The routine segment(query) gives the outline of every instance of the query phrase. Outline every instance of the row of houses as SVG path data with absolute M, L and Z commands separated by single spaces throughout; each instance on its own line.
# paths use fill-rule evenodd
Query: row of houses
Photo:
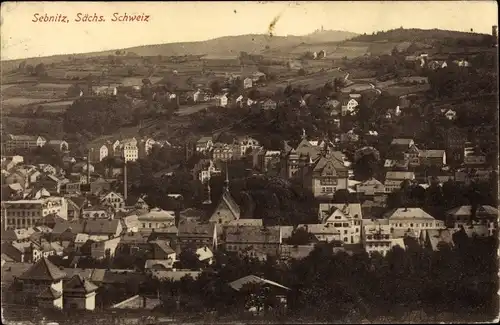
M 154 146 L 158 146 L 171 145 L 166 141 L 158 141 L 151 138 L 143 138 L 138 140 L 134 137 L 114 141 L 110 140 L 103 142 L 88 144 L 89 156 L 91 162 L 99 162 L 108 157 L 121 157 L 126 161 L 135 161 L 141 157 L 146 157 L 151 151 Z
M 35 148 L 47 146 L 52 148 L 58 152 L 68 152 L 69 146 L 67 142 L 63 140 L 48 140 L 42 136 L 22 135 L 18 135 L 8 134 L 5 139 L 1 139 L 4 144 L 6 152 L 12 152 L 16 150 L 30 150 Z

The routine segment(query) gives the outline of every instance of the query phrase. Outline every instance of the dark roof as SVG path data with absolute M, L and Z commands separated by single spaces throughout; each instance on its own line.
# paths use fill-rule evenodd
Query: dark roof
M 81 275 L 78 274 L 73 276 L 70 280 L 65 283 L 64 284 L 64 291 L 73 292 L 77 292 L 86 293 L 95 292 L 98 288 L 97 286 L 90 281 L 83 278 Z
M 226 242 L 237 243 L 280 243 L 281 241 L 279 228 L 268 228 L 249 226 L 231 226 L 226 228 Z
M 87 199 L 83 196 L 76 196 L 78 197 L 73 197 L 67 198 L 67 200 L 73 202 L 78 208 L 82 208 L 86 200 Z
M 53 289 L 52 287 L 47 287 L 47 288 L 39 293 L 38 298 L 41 298 L 56 299 L 62 296 L 62 293 Z
M 75 234 L 84 232 L 83 231 L 85 226 L 85 222 L 74 222 L 63 221 L 59 222 L 56 222 L 52 232 L 53 235 L 59 235 L 63 233 L 68 230 Z
M 55 281 L 63 279 L 66 275 L 64 271 L 61 270 L 46 258 L 44 257 L 41 259 L 25 272 L 19 277 L 20 279 L 35 280 L 46 280 Z
M 85 224 L 84 232 L 90 234 L 115 234 L 117 231 L 118 227 L 120 224 L 120 220 L 116 219 L 110 220 L 104 219 L 106 220 L 99 220 L 95 219 L 97 220 L 87 220 Z

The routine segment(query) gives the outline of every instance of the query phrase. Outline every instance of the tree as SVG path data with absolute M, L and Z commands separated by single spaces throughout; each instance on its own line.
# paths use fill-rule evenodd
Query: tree
M 369 179 L 373 177 L 377 173 L 380 162 L 380 154 L 375 148 L 371 147 L 365 147 L 360 149 L 355 152 L 354 157 L 353 168 L 355 177 L 357 180 L 364 181 Z
M 292 234 L 288 240 L 288 244 L 291 245 L 309 245 L 314 238 L 314 235 L 313 235 L 303 228 L 298 228 L 292 232 Z
M 32 75 L 34 73 L 34 69 L 35 70 L 33 65 L 29 64 L 26 67 L 26 73 L 29 73 L 27 74 Z
M 36 65 L 34 69 L 35 75 L 40 77 L 45 76 L 47 75 L 46 68 L 44 64 L 42 63 L 38 63 L 40 64 Z
M 199 260 L 199 256 L 197 255 L 194 247 L 189 247 L 185 249 L 179 254 L 179 262 L 180 268 L 187 269 L 196 270 L 200 269 L 203 265 L 201 261 Z
M 210 84 L 209 86 L 213 94 L 219 94 L 222 90 L 222 88 L 219 81 L 217 80 L 213 80 Z

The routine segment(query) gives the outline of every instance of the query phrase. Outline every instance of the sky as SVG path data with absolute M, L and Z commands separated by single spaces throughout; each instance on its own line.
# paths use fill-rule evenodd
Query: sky
M 68 54 L 127 48 L 142 45 L 205 40 L 223 36 L 267 33 L 270 23 L 275 19 L 274 35 L 306 35 L 322 27 L 326 30 L 343 30 L 362 34 L 402 27 L 429 29 L 435 28 L 452 30 L 491 33 L 492 25 L 497 25 L 497 5 L 495 1 L 369 1 L 329 2 L 274 2 L 270 1 L 250 2 L 110 2 L 1 2 L 1 60 L 25 58 L 58 54 Z M 149 15 L 148 22 L 112 22 L 113 13 L 133 15 Z M 51 16 L 60 15 L 67 16 L 69 23 L 45 22 L 32 22 L 36 13 Z M 75 22 L 78 13 L 103 16 L 106 22 Z

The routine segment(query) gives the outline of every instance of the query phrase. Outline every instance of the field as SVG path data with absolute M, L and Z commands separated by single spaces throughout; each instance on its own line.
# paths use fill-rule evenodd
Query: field
M 430 88 L 429 84 L 414 85 L 408 86 L 395 84 L 383 90 L 387 91 L 390 95 L 397 96 L 401 96 L 409 94 L 411 94 L 419 92 L 428 91 Z

